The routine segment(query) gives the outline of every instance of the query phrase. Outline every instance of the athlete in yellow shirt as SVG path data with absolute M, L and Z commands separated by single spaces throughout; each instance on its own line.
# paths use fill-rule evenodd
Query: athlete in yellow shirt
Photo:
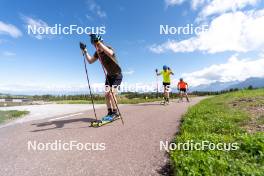
M 163 68 L 163 70 L 162 71 L 158 73 L 158 71 L 156 68 L 156 72 L 157 76 L 162 75 L 163 77 L 164 95 L 164 104 L 169 103 L 169 99 L 170 85 L 171 80 L 170 79 L 170 75 L 174 75 L 174 74 L 168 66 L 164 65 Z

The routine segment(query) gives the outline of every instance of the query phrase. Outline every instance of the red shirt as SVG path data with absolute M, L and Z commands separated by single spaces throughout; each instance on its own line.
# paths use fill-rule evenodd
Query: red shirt
M 186 89 L 188 85 L 186 82 L 182 81 L 180 81 L 179 83 L 178 81 L 178 86 L 177 84 L 178 88 L 182 89 Z

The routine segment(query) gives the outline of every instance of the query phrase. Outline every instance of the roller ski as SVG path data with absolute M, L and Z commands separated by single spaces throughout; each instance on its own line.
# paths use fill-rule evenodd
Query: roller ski
M 183 98 L 180 98 L 178 101 L 178 103 L 180 103 L 184 102 Z M 189 104 L 190 101 L 188 97 L 186 100 L 186 102 L 188 102 Z
M 167 99 L 165 99 L 159 104 L 164 105 L 169 105 L 169 100 Z
M 120 119 L 120 115 L 119 114 L 115 114 L 109 115 L 109 114 L 105 116 L 100 120 L 98 120 L 91 122 L 91 125 L 89 126 L 94 127 L 100 127 L 107 124 L 115 121 L 119 119 Z
M 170 102 L 166 102 L 164 101 L 160 103 L 160 104 L 165 106 L 170 104 L 168 103 Z
M 180 103 L 184 101 L 182 100 L 184 99 L 180 98 L 178 99 L 178 103 Z

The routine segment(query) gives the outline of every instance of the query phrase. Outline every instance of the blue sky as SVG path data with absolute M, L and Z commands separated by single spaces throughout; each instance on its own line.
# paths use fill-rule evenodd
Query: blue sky
M 89 53 L 94 53 L 94 48 L 90 45 L 88 35 L 70 35 L 44 36 L 40 38 L 27 34 L 27 27 L 29 19 L 50 26 L 57 24 L 67 26 L 74 24 L 81 26 L 106 26 L 106 33 L 103 37 L 104 41 L 115 49 L 120 64 L 124 73 L 124 82 L 131 83 L 150 83 L 155 82 L 154 68 L 161 68 L 165 64 L 171 67 L 175 73 L 174 80 L 182 76 L 188 80 L 192 86 L 219 81 L 231 81 L 255 76 L 262 77 L 264 73 L 260 69 L 254 70 L 257 66 L 263 66 L 263 35 L 260 31 L 264 23 L 263 1 L 257 0 L 230 1 L 224 0 L 219 5 L 217 0 L 193 0 L 189 1 L 181 0 L 159 0 L 155 1 L 147 0 L 142 1 L 136 0 L 132 1 L 110 0 L 106 1 L 98 0 L 57 1 L 47 0 L 41 0 L 37 1 L 29 0 L 22 1 L 18 0 L 9 1 L 3 0 L 0 3 L 0 76 L 2 91 L 9 88 L 15 90 L 15 84 L 19 87 L 34 86 L 46 86 L 53 85 L 64 87 L 75 85 L 86 85 L 83 62 L 78 45 L 79 41 L 87 42 Z M 184 26 L 188 24 L 198 25 L 209 24 L 209 31 L 201 36 L 191 35 L 160 35 L 160 25 Z M 104 75 L 100 63 L 87 66 L 92 83 L 99 83 L 104 81 Z M 233 70 L 234 66 L 240 67 Z M 246 69 L 246 75 L 242 72 Z

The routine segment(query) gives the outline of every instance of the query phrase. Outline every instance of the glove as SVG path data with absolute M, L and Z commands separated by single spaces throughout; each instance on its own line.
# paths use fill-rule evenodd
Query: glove
M 84 43 L 80 42 L 80 49 L 84 51 L 86 49 L 86 45 Z
M 99 42 L 99 41 L 103 41 L 102 37 L 97 34 L 90 34 L 91 40 L 91 44 L 95 44 Z

